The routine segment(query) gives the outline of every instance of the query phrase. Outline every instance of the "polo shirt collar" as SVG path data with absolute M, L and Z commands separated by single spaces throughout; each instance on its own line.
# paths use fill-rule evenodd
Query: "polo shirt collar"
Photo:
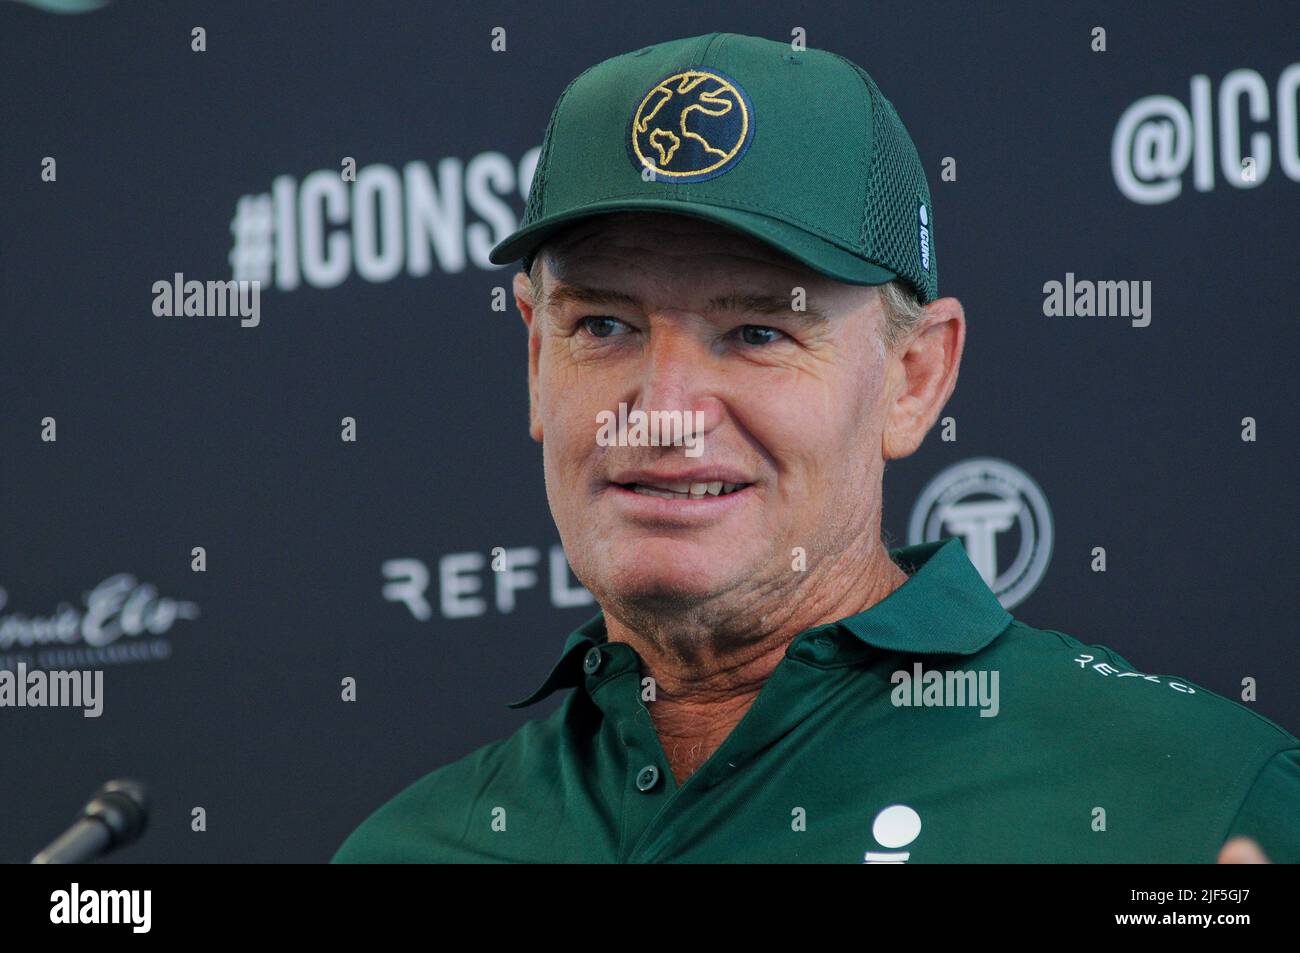
M 867 644 L 880 649 L 913 654 L 974 654 L 992 642 L 1013 620 L 970 561 L 959 539 L 952 538 L 900 548 L 889 553 L 896 564 L 909 573 L 910 579 L 880 602 L 837 623 Z
M 885 598 L 861 612 L 829 624 L 815 627 L 816 632 L 837 626 L 875 649 L 912 654 L 975 654 L 997 638 L 1013 620 L 970 561 L 957 537 L 892 550 L 889 557 L 909 574 L 909 579 Z M 543 683 L 528 696 L 507 706 L 511 708 L 525 708 L 563 687 L 576 687 L 582 683 L 582 658 L 591 647 L 607 642 L 604 614 L 600 612 L 569 634 L 559 659 Z M 792 639 L 792 647 L 803 640 L 810 630 Z
M 528 696 L 507 706 L 511 708 L 522 708 L 539 701 L 559 688 L 577 686 L 581 681 L 581 660 L 590 647 L 605 643 L 607 639 L 603 612 L 599 612 L 569 634 L 559 659 L 543 683 Z

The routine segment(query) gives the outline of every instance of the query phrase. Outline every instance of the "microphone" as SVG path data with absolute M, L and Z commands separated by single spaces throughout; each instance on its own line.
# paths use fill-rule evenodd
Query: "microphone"
M 147 826 L 149 800 L 146 785 L 136 781 L 121 779 L 105 783 L 79 813 L 78 820 L 54 841 L 31 860 L 32 864 L 85 863 L 138 839 Z

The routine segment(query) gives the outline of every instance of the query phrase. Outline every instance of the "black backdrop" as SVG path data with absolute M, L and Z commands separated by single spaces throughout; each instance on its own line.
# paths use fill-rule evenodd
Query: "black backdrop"
M 0 309 L 0 666 L 102 669 L 104 711 L 0 708 L 0 860 L 23 861 L 63 827 L 100 781 L 130 775 L 150 783 L 157 799 L 150 833 L 119 857 L 136 861 L 324 861 L 362 817 L 415 778 L 550 711 L 559 698 L 520 713 L 503 706 L 534 688 L 591 604 L 573 605 L 576 582 L 549 566 L 557 535 L 546 508 L 539 449 L 526 435 L 525 334 L 516 314 L 492 310 L 492 293 L 511 279 L 484 256 L 521 215 L 530 162 L 557 94 L 586 65 L 660 40 L 724 29 L 787 41 L 794 31 L 867 67 L 914 135 L 933 189 L 941 292 L 963 300 L 970 335 L 951 415 L 957 439 L 930 438 L 887 472 L 885 528 L 901 545 L 923 487 L 950 467 L 983 457 L 1006 461 L 1042 488 L 1055 537 L 1038 582 L 1011 609 L 1025 621 L 1113 647 L 1145 672 L 1176 674 L 1234 699 L 1256 678 L 1256 710 L 1295 732 L 1300 726 L 1300 656 L 1294 618 L 1299 160 L 1294 126 L 1300 27 L 1297 5 L 976 3 L 658 4 L 644 17 L 615 4 L 472 4 L 457 12 L 425 3 L 116 2 L 80 15 L 55 15 L 25 3 L 0 3 Z M 1181 182 L 1176 198 L 1140 202 L 1122 190 L 1110 154 L 1125 111 L 1150 96 L 1169 96 L 1193 116 L 1198 81 L 1210 90 L 1194 156 L 1177 118 L 1149 123 L 1126 157 L 1172 142 L 1174 169 L 1136 163 L 1146 187 Z M 155 317 L 152 286 L 180 272 L 198 281 L 261 277 L 260 325 L 244 328 L 235 317 Z M 1044 284 L 1076 279 L 1151 281 L 1151 319 L 1044 315 Z M 495 546 L 535 550 L 537 582 L 498 602 L 499 577 L 486 564 Z M 106 581 L 135 595 L 109 618 L 135 632 L 96 647 L 86 596 Z M 1239 138 L 1244 155 L 1270 148 L 1253 187 L 1231 183 L 1220 158 Z M 427 610 L 384 594 L 388 575 L 428 568 Z M 998 537 L 999 561 L 1009 563 L 1026 529 Z M 1225 77 L 1241 69 L 1246 90 L 1221 102 Z M 344 186 L 338 171 L 351 155 L 365 180 Z M 443 571 L 483 588 L 457 595 Z M 357 441 L 340 440 L 342 417 L 356 418 Z M 356 678 L 357 701 L 340 700 L 343 678 Z M 1093 547 L 1105 547 L 1107 571 L 1093 571 Z M 43 418 L 54 418 L 58 440 L 41 440 Z M 493 28 L 505 28 L 506 51 L 491 50 Z M 206 51 L 193 51 L 192 28 L 206 29 Z M 190 568 L 196 546 L 206 549 L 206 572 Z M 206 810 L 206 831 L 191 830 L 194 807 Z M 1106 51 L 1094 51 L 1093 27 L 1105 28 Z

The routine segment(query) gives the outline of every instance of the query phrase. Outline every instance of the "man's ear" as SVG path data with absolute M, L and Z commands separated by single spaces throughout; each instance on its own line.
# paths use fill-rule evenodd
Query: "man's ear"
M 965 337 L 964 311 L 957 298 L 945 297 L 926 305 L 916 326 L 888 357 L 886 415 L 882 438 L 882 455 L 885 460 L 905 457 L 916 451 L 955 389 Z
M 530 416 L 529 431 L 532 438 L 538 442 L 542 442 L 543 434 L 540 416 L 538 393 L 538 369 L 540 349 L 540 322 L 536 320 L 537 315 L 533 298 L 532 285 L 527 275 L 521 271 L 514 276 L 513 287 L 516 305 L 528 330 L 528 371 Z

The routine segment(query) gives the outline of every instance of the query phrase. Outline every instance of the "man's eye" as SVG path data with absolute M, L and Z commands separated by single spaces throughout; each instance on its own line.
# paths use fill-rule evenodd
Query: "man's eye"
M 783 336 L 783 332 L 771 327 L 752 325 L 745 325 L 740 328 L 740 336 L 743 342 L 750 345 L 763 345 L 773 343 Z
M 617 333 L 620 327 L 626 328 L 625 324 L 617 319 L 605 316 L 584 317 L 580 323 L 583 328 L 594 337 L 601 338 L 609 337 Z

